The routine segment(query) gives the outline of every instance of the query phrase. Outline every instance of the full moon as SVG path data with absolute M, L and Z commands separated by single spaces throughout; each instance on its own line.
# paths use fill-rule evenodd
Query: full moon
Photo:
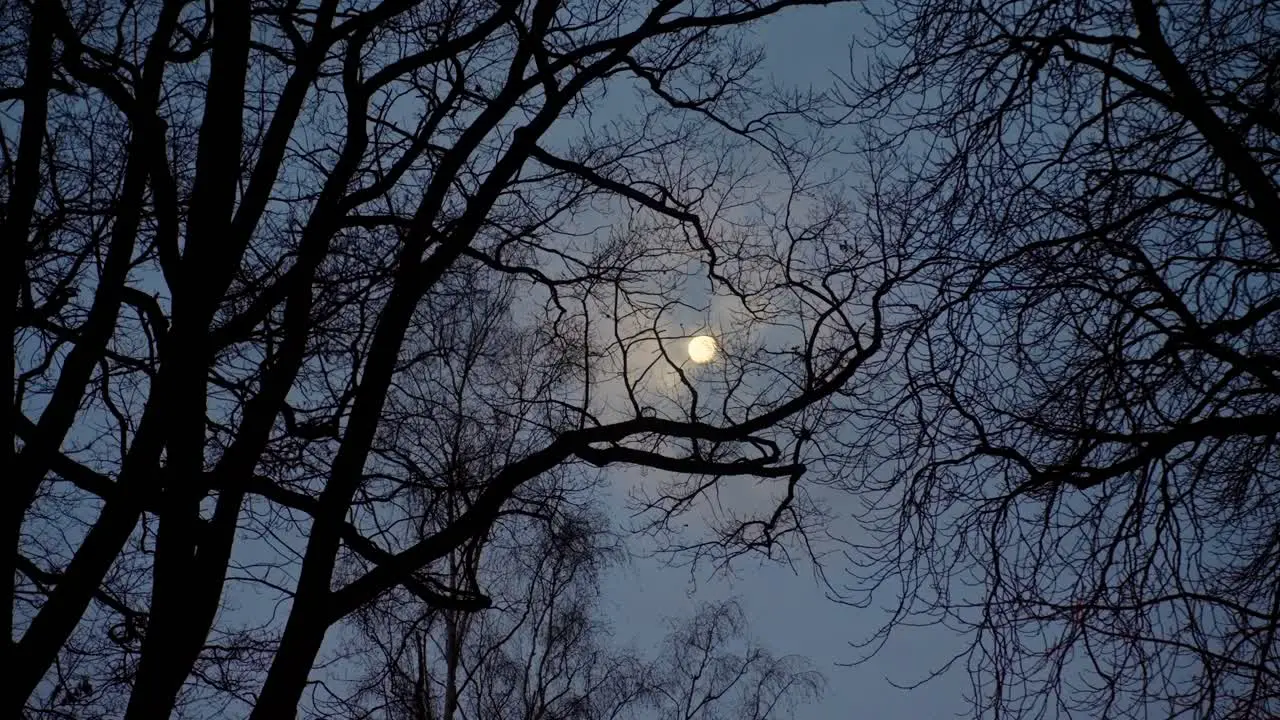
M 713 337 L 705 335 L 692 337 L 688 344 L 688 354 L 691 361 L 698 364 L 702 364 L 710 362 L 715 356 L 717 349 L 717 343 Z

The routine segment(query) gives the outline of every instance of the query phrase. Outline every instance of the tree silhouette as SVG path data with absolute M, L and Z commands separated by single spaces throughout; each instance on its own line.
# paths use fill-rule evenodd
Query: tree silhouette
M 439 611 L 479 610 L 492 602 L 475 575 L 449 575 L 440 569 L 567 487 L 595 479 L 603 467 L 644 466 L 675 475 L 654 505 L 660 519 L 675 517 L 724 484 L 754 478 L 771 490 L 770 508 L 757 516 L 721 519 L 699 550 L 722 559 L 818 529 L 800 477 L 831 400 L 880 357 L 894 325 L 884 310 L 916 261 L 880 234 L 852 240 L 857 217 L 815 168 L 833 149 L 810 124 L 824 97 L 772 88 L 754 73 L 762 59 L 743 29 L 804 0 L 407 2 L 226 2 L 68 3 L 42 0 L 2 5 L 4 237 L 14 252 L 14 379 L 3 515 L 5 644 L 4 713 L 160 718 L 175 713 L 293 717 L 336 630 L 387 593 L 406 592 Z M 693 372 L 679 344 L 692 317 L 722 337 L 717 363 Z
M 367 679 L 345 695 L 329 699 L 331 715 L 415 720 L 494 717 L 509 718 L 745 718 L 752 720 L 789 717 L 796 704 L 817 698 L 823 679 L 796 657 L 777 658 L 745 638 L 745 618 L 735 602 L 703 604 L 693 617 L 676 620 L 654 658 L 614 647 L 597 605 L 601 575 L 619 560 L 620 549 L 603 529 L 603 520 L 561 495 L 562 508 L 491 539 L 470 565 L 458 557 L 451 569 L 459 576 L 478 571 L 493 598 L 494 608 L 481 612 L 437 609 L 403 592 L 388 594 L 361 611 L 358 625 L 367 644 Z
M 865 603 L 865 592 L 880 586 L 900 596 L 893 623 L 931 621 L 974 631 L 974 644 L 958 659 L 973 673 L 976 710 L 997 717 L 1262 717 L 1280 714 L 1280 454 L 1280 218 L 1278 207 L 1280 39 L 1273 6 L 1251 2 L 901 2 L 877 19 L 878 62 L 846 85 L 847 116 L 877 130 L 865 145 L 870 156 L 905 159 L 892 173 L 901 214 L 917 217 L 915 239 L 951 257 L 928 274 L 937 292 L 921 297 L 922 325 L 904 345 L 895 398 L 858 416 L 865 435 L 846 434 L 845 454 L 867 453 L 862 472 L 850 484 L 873 508 L 863 515 L 878 539 L 848 554 L 857 565 L 847 601 Z

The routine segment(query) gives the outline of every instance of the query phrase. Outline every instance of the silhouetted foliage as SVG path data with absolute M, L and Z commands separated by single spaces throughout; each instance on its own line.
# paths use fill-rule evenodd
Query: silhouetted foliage
M 853 567 L 842 601 L 863 605 L 879 590 L 899 599 L 870 653 L 899 625 L 930 621 L 973 633 L 962 655 L 979 715 L 1264 717 L 1280 714 L 1280 404 L 1279 35 L 1274 7 L 1264 2 L 903 2 L 872 18 L 875 38 L 837 97 L 771 86 L 749 28 L 805 0 L 382 2 L 110 3 L 35 0 L 0 4 L 3 237 L 11 248 L 15 351 L 3 523 L 5 716 L 104 717 L 476 714 L 598 716 L 604 706 L 682 717 L 754 716 L 810 677 L 788 662 L 730 648 L 742 622 L 733 606 L 712 607 L 675 629 L 664 655 L 648 660 L 611 646 L 594 605 L 604 484 L 635 472 L 640 524 L 674 560 L 723 565 L 746 553 L 801 554 L 828 573 L 839 542 Z M 698 333 L 716 336 L 715 361 L 691 364 L 683 343 Z M 860 528 L 832 528 L 852 507 Z
M 368 644 L 366 680 L 345 696 L 331 699 L 331 715 L 419 720 L 454 718 L 667 718 L 683 720 L 725 718 L 756 720 L 790 717 L 795 705 L 817 698 L 824 680 L 797 657 L 776 658 L 750 641 L 741 609 L 733 602 L 703 604 L 692 618 L 673 620 L 671 630 L 655 656 L 619 647 L 597 604 L 601 574 L 619 560 L 619 549 L 597 520 L 579 510 L 557 522 L 534 521 L 508 536 L 491 538 L 477 568 L 493 598 L 494 608 L 483 612 L 440 610 L 404 593 L 390 593 L 360 612 L 360 637 Z M 462 574 L 472 571 L 458 561 L 453 571 Z
M 876 20 L 876 63 L 846 86 L 847 118 L 874 129 L 867 152 L 902 159 L 893 176 L 903 214 L 917 218 L 913 241 L 950 257 L 927 275 L 937 291 L 921 297 L 922 324 L 904 347 L 894 398 L 859 418 L 867 433 L 846 435 L 847 454 L 867 459 L 851 487 L 872 506 L 863 516 L 879 541 L 848 553 L 856 566 L 849 601 L 878 586 L 901 597 L 893 623 L 936 622 L 973 632 L 974 644 L 956 660 L 973 673 L 975 709 L 993 717 L 1265 717 L 1280 715 L 1280 318 L 1280 30 L 1274 5 L 1263 2 L 985 2 L 897 2 Z
M 561 496 L 596 482 L 604 466 L 654 468 L 673 478 L 652 501 L 657 525 L 690 509 L 725 482 L 759 481 L 767 499 L 748 516 L 715 519 L 701 553 L 722 560 L 812 530 L 800 475 L 829 400 L 878 358 L 889 330 L 885 300 L 910 272 L 911 259 L 876 235 L 849 240 L 856 215 L 817 167 L 833 148 L 809 123 L 826 99 L 770 86 L 754 71 L 763 59 L 743 29 L 805 0 L 522 1 L 90 2 L 2 3 L 4 239 L 12 251 L 15 365 L 3 507 L 4 571 L 4 710 L 47 717 L 294 716 L 342 694 L 323 673 L 356 653 L 338 638 L 389 596 L 403 597 L 455 617 L 493 604 L 476 566 L 487 542 L 534 519 L 555 525 Z M 691 368 L 680 341 L 698 330 L 718 333 L 723 351 L 713 366 Z

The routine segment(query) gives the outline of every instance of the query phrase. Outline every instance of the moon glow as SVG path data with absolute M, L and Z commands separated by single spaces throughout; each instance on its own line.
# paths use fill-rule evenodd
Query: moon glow
M 691 338 L 688 344 L 688 354 L 691 361 L 698 364 L 704 364 L 712 361 L 717 351 L 717 343 L 713 337 L 705 335 L 701 335 Z

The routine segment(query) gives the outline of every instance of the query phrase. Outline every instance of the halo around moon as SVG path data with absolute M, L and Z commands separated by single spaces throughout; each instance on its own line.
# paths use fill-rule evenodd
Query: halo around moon
M 703 364 L 711 362 L 714 358 L 718 349 L 718 345 L 713 337 L 706 335 L 696 336 L 689 340 L 688 347 L 688 354 L 691 361 L 697 364 Z

